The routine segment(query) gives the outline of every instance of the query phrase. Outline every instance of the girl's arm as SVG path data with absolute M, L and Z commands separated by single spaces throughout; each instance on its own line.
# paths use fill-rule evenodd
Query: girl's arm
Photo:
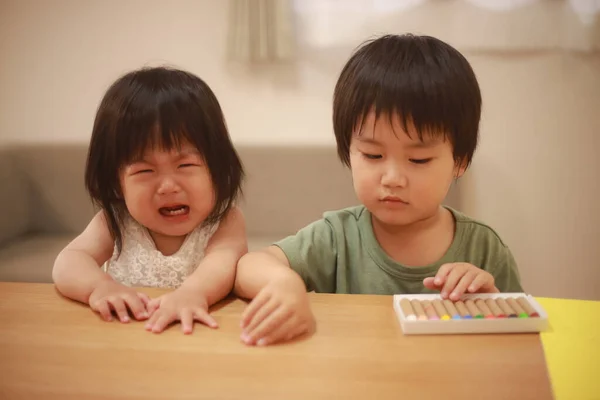
M 114 246 L 114 242 L 110 234 L 105 217 L 104 212 L 100 211 L 94 217 L 82 233 L 66 246 L 58 255 L 53 266 L 52 276 L 56 287 L 63 296 L 88 304 L 90 295 L 99 284 L 108 281 L 112 281 L 112 278 L 101 270 L 100 266 L 111 257 Z
M 205 251 L 205 255 L 197 268 L 185 281 L 181 286 L 182 289 L 189 289 L 200 292 L 205 296 L 208 307 L 222 299 L 230 293 L 234 285 L 237 261 L 248 251 L 244 216 L 238 207 L 234 207 L 227 214 L 210 240 Z
M 83 303 L 89 304 L 90 308 L 101 315 L 104 320 L 109 321 L 113 320 L 112 313 L 114 311 L 121 322 L 129 322 L 129 310 L 137 320 L 147 319 L 146 305 L 149 301 L 148 296 L 115 281 L 99 267 L 112 256 L 114 243 L 108 228 L 104 213 L 98 212 L 83 232 L 63 249 L 57 257 L 54 266 L 52 275 L 56 288 L 64 296 Z
M 230 293 L 234 283 L 237 263 L 240 257 L 247 252 L 247 243 L 244 217 L 239 208 L 234 207 L 227 214 L 210 240 L 206 249 L 204 257 L 196 269 L 177 290 L 150 301 L 148 307 L 151 317 L 146 325 L 146 329 L 156 333 L 162 332 L 172 321 L 180 320 L 183 332 L 191 333 L 193 329 L 193 321 L 196 320 L 216 329 L 217 323 L 207 311 L 210 306 L 222 299 Z

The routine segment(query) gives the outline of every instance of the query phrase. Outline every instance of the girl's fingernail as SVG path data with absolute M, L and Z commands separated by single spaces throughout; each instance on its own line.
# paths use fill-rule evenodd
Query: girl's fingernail
M 259 346 L 263 346 L 267 344 L 267 343 L 266 339 L 263 338 L 259 340 L 258 339 L 257 344 Z
M 443 291 L 441 293 L 441 297 L 446 298 L 447 296 L 447 292 Z

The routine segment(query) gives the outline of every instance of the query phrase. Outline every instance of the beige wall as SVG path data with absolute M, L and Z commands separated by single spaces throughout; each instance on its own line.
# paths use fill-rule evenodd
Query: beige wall
M 349 52 L 345 51 L 307 55 L 293 67 L 262 68 L 246 71 L 225 63 L 227 2 L 207 0 L 167 2 L 158 1 L 0 0 L 0 142 L 18 139 L 30 141 L 49 140 L 88 141 L 95 110 L 104 90 L 119 74 L 142 65 L 166 63 L 188 69 L 204 78 L 215 91 L 223 106 L 235 143 L 313 143 L 331 145 L 330 100 L 336 76 Z M 536 295 L 600 299 L 600 214 L 596 206 L 600 193 L 599 182 L 600 160 L 598 156 L 600 127 L 600 55 L 542 52 L 523 55 L 467 54 L 480 80 L 484 97 L 481 145 L 471 171 L 460 184 L 463 210 L 495 227 L 512 249 L 520 265 L 526 289 Z

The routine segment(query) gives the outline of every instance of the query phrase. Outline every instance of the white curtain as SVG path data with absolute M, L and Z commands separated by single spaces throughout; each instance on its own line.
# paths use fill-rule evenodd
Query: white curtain
M 294 0 L 294 10 L 298 29 L 298 39 L 303 47 L 312 50 L 354 47 L 366 39 L 380 34 L 409 32 L 435 36 L 450 43 L 461 50 L 490 52 L 499 51 L 517 52 L 522 51 L 557 50 L 592 52 L 600 50 L 600 0 Z
M 295 39 L 292 4 L 290 0 L 230 0 L 229 6 L 230 10 L 228 45 L 228 55 L 230 60 L 255 63 L 287 61 L 293 59 L 295 54 Z

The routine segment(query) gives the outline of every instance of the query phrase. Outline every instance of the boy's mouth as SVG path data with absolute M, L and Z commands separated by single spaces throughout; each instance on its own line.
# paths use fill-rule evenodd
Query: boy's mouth
M 392 203 L 408 204 L 409 203 L 400 198 L 396 196 L 385 196 L 385 197 L 380 200 L 382 201 Z
M 189 213 L 189 206 L 183 205 L 173 205 L 175 206 L 171 206 L 163 207 L 159 208 L 159 213 L 164 216 L 177 216 L 184 215 L 188 213 Z

